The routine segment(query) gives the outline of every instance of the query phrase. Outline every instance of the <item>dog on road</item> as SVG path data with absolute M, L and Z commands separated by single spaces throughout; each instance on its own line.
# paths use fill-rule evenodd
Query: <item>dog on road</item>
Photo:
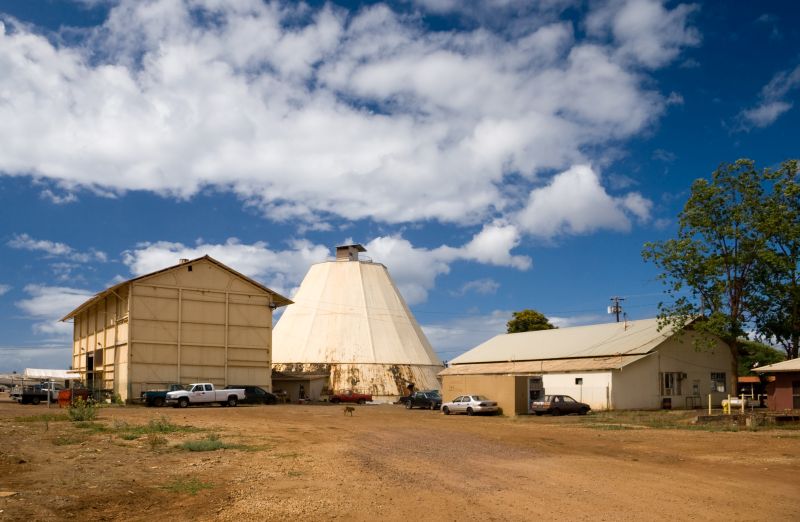
M 345 406 L 344 409 L 344 415 L 346 415 L 349 413 L 352 418 L 353 413 L 355 410 L 356 409 L 352 406 Z

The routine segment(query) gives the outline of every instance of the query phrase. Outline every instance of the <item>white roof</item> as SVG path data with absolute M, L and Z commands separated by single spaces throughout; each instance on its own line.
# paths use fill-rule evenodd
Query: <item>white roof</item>
M 769 372 L 800 372 L 800 359 L 791 359 L 770 365 L 768 365 L 763 367 L 753 368 L 753 371 L 760 373 Z
M 334 363 L 424 365 L 442 365 L 382 263 L 343 260 L 315 264 L 310 269 L 293 299 L 294 303 L 288 306 L 275 327 L 273 334 L 273 364 L 290 363 Z
M 61 379 L 65 380 L 70 379 L 76 379 L 80 377 L 79 373 L 72 370 L 50 369 L 44 369 L 26 368 L 22 376 L 24 379 Z
M 499 335 L 489 340 L 452 360 L 450 365 L 513 361 L 531 361 L 576 358 L 603 357 L 647 354 L 671 335 L 672 329 L 668 327 L 659 332 L 657 319 L 642 320 L 603 324 Z

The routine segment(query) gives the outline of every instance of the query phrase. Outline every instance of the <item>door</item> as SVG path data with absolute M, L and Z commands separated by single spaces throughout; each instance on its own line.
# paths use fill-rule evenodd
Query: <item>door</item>
M 465 398 L 463 397 L 458 397 L 454 400 L 453 405 L 453 411 L 458 412 L 460 412 L 465 410 L 465 406 L 463 402 Z
M 800 409 L 800 381 L 793 381 L 792 383 L 793 409 Z
M 213 398 L 209 398 L 202 384 L 198 384 L 192 388 L 190 401 L 194 403 L 207 402 L 214 399 Z

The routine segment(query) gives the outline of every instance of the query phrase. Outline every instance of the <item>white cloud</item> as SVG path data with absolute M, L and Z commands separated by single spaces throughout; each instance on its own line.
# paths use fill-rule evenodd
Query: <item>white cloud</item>
M 529 257 L 512 255 L 509 251 L 517 245 L 518 233 L 514 227 L 509 225 L 486 225 L 465 246 L 455 247 L 444 245 L 431 249 L 415 247 L 407 240 L 400 236 L 388 236 L 376 238 L 365 245 L 369 254 L 373 259 L 386 265 L 404 297 L 409 304 L 419 303 L 426 300 L 428 291 L 434 287 L 435 279 L 440 275 L 449 273 L 451 264 L 460 261 L 472 261 L 480 263 L 526 270 L 532 265 Z
M 78 197 L 74 193 L 68 192 L 62 195 L 55 192 L 49 189 L 45 189 L 40 193 L 40 197 L 53 203 L 57 205 L 69 204 L 77 201 Z
M 755 127 L 763 128 L 768 126 L 775 122 L 781 115 L 791 109 L 793 104 L 782 101 L 770 101 L 749 109 L 742 111 L 741 116 L 745 122 Z
M 10 285 L 6 284 L 0 284 L 0 296 L 1 296 L 5 294 L 9 291 L 10 291 L 12 287 Z
M 290 241 L 286 250 L 271 249 L 267 243 L 244 244 L 232 237 L 223 244 L 209 244 L 201 242 L 193 246 L 169 242 L 144 243 L 123 253 L 123 261 L 135 275 L 142 275 L 176 264 L 180 258 L 195 258 L 208 255 L 257 280 L 281 294 L 292 296 L 311 264 L 331 259 L 332 249 L 303 240 Z M 377 237 L 365 244 L 367 255 L 375 261 L 386 265 L 407 302 L 411 304 L 425 301 L 438 276 L 449 272 L 451 263 L 460 261 L 470 261 L 525 270 L 531 265 L 529 257 L 513 255 L 508 251 L 516 246 L 516 236 L 510 233 L 508 226 L 486 226 L 461 248 L 444 245 L 432 249 L 417 247 L 399 235 Z
M 617 198 L 610 196 L 601 185 L 598 174 L 588 166 L 577 166 L 555 176 L 549 185 L 531 191 L 526 207 L 516 217 L 521 227 L 531 235 L 548 239 L 562 234 L 573 235 L 587 234 L 601 229 L 627 231 L 631 226 L 629 214 L 632 214 L 641 221 L 649 220 L 652 203 L 639 194 L 634 192 Z
M 7 372 L 16 371 L 21 374 L 25 368 L 59 368 L 66 369 L 70 366 L 71 348 L 68 346 L 57 346 L 43 345 L 41 346 L 0 346 L 0 372 Z
M 40 285 L 26 285 L 24 291 L 31 297 L 15 302 L 16 306 L 35 320 L 33 327 L 34 333 L 41 335 L 47 335 L 59 339 L 65 340 L 71 337 L 72 324 L 58 322 L 61 318 L 94 295 L 94 294 L 86 290 L 64 287 Z
M 44 252 L 47 257 L 64 257 L 75 262 L 81 263 L 96 262 L 107 262 L 107 257 L 106 253 L 92 248 L 86 252 L 75 251 L 75 249 L 64 243 L 47 240 L 35 239 L 25 233 L 16 235 L 6 244 L 12 248 L 31 251 L 37 251 Z
M 688 19 L 699 7 L 695 4 L 679 4 L 671 9 L 665 8 L 663 0 L 609 0 L 604 2 L 598 2 L 596 7 L 587 18 L 587 27 L 590 33 L 599 36 L 609 32 L 618 46 L 616 53 L 622 58 L 632 60 L 650 68 L 660 67 L 674 60 L 683 48 L 699 45 L 700 41 L 699 31 L 688 25 Z
M 321 245 L 315 245 L 305 240 L 297 240 L 289 243 L 289 248 L 285 250 L 272 250 L 265 241 L 246 245 L 235 238 L 231 238 L 222 244 L 209 244 L 201 242 L 194 246 L 186 246 L 181 243 L 165 242 L 144 243 L 123 253 L 123 261 L 136 276 L 152 272 L 177 264 L 181 258 L 191 259 L 209 255 L 243 274 L 263 282 L 274 290 L 285 295 L 289 295 L 305 274 L 311 264 L 323 261 L 330 255 L 330 249 Z
M 793 108 L 793 103 L 785 99 L 793 91 L 800 87 L 800 64 L 793 69 L 777 73 L 761 90 L 758 104 L 751 108 L 743 110 L 738 116 L 740 123 L 737 130 L 747 130 L 754 127 L 763 128 L 772 124 L 783 114 Z
M 425 32 L 417 20 L 378 4 L 350 13 L 335 7 L 285 3 L 155 0 L 147 2 L 120 0 L 103 25 L 81 43 L 54 45 L 41 33 L 7 19 L 0 27 L 0 92 L 14 92 L 0 103 L 0 172 L 49 178 L 69 194 L 43 196 L 64 203 L 80 188 L 113 195 L 139 189 L 185 199 L 208 186 L 231 191 L 272 219 L 321 224 L 328 215 L 393 223 L 435 220 L 473 226 L 509 216 L 517 200 L 498 186 L 514 184 L 525 194 L 544 172 L 587 161 L 584 153 L 640 134 L 663 112 L 667 99 L 651 89 L 648 78 L 618 56 L 633 54 L 650 67 L 662 65 L 695 40 L 687 21 L 691 7 L 680 5 L 669 11 L 658 4 L 635 2 L 608 7 L 614 41 L 600 43 L 577 39 L 572 22 L 523 17 L 512 36 L 484 29 Z M 565 2 L 547 2 L 548 10 L 558 11 Z
M 480 279 L 468 281 L 462 285 L 460 289 L 453 294 L 461 296 L 471 292 L 483 295 L 495 294 L 500 285 L 498 282 L 490 278 L 484 278 Z
M 506 333 L 506 323 L 512 318 L 512 312 L 505 310 L 495 310 L 486 314 L 471 314 L 437 322 L 421 324 L 422 329 L 433 347 L 442 360 L 451 360 L 470 349 L 497 335 Z

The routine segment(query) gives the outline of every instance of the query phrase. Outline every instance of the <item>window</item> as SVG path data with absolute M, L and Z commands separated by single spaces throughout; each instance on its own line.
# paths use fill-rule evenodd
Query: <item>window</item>
M 211 384 L 206 384 L 205 387 L 205 391 L 213 391 L 213 388 Z
M 583 378 L 575 378 L 575 385 L 582 385 L 583 383 Z
M 726 372 L 711 372 L 710 376 L 711 380 L 711 392 L 726 392 Z
M 576 401 L 572 398 L 568 396 L 564 396 L 563 401 L 566 403 L 575 403 Z
M 661 379 L 661 395 L 668 396 L 682 395 L 681 390 L 681 382 L 683 375 L 677 372 L 663 372 Z

